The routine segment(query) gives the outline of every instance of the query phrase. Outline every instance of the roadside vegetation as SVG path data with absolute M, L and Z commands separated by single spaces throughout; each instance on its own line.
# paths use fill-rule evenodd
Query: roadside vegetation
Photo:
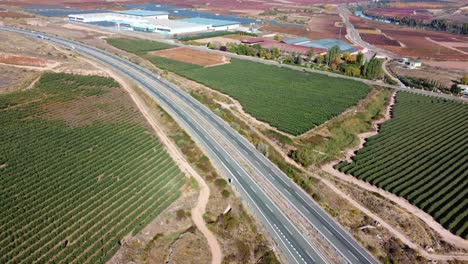
M 451 232 L 466 239 L 468 236 L 467 185 L 468 176 L 467 163 L 468 165 L 466 146 L 468 142 L 465 135 L 468 128 L 468 121 L 466 117 L 468 107 L 465 103 L 401 92 L 396 96 L 396 103 L 393 109 L 393 118 L 389 121 L 381 124 L 379 135 L 369 138 L 364 148 L 358 151 L 352 163 L 344 162 L 337 165 L 337 169 L 345 173 L 352 175 L 404 198 L 425 211 Z
M 85 76 L 57 73 L 44 73 L 33 89 L 0 95 L 1 142 L 0 149 L 0 198 L 0 263 L 23 262 L 104 263 L 116 252 L 125 236 L 137 233 L 181 195 L 180 189 L 185 183 L 185 177 L 156 138 L 149 130 L 145 121 L 133 105 L 132 101 L 113 79 L 96 76 Z
M 207 211 L 204 217 L 211 231 L 215 233 L 221 245 L 224 256 L 223 263 L 265 263 L 274 264 L 279 263 L 274 252 L 272 250 L 258 228 L 254 220 L 247 212 L 236 196 L 232 195 L 233 191 L 227 181 L 219 176 L 210 161 L 202 152 L 191 138 L 156 102 L 142 91 L 138 89 L 137 92 L 150 108 L 153 115 L 157 116 L 163 130 L 179 148 L 185 157 L 204 179 L 210 188 L 210 198 L 207 207 Z M 170 235 L 172 234 L 161 234 L 154 238 L 159 240 Z M 149 250 L 159 245 L 149 245 Z M 228 206 L 231 208 L 228 212 L 224 212 Z
M 361 133 L 367 132 L 372 130 L 372 123 L 382 117 L 382 113 L 389 101 L 392 92 L 390 89 L 376 88 L 361 104 L 361 109 L 356 110 L 356 113 L 343 115 L 327 123 L 301 138 L 295 140 L 295 149 L 288 154 L 291 158 L 305 167 L 308 167 L 312 165 L 317 166 L 337 159 L 342 157 L 342 151 L 357 145 L 359 141 L 357 135 Z
M 370 90 L 368 86 L 360 82 L 334 78 L 319 74 L 299 72 L 295 70 L 235 59 L 231 59 L 231 63 L 213 67 L 204 68 L 196 65 L 176 61 L 166 58 L 154 57 L 149 60 L 158 67 L 174 72 L 189 79 L 196 81 L 230 96 L 239 101 L 247 112 L 259 120 L 263 121 L 285 132 L 295 135 L 301 134 L 339 114 L 367 95 Z

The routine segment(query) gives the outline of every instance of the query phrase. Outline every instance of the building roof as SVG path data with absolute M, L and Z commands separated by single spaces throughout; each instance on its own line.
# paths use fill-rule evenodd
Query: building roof
M 296 38 L 288 39 L 283 41 L 284 43 L 289 44 L 294 44 L 306 42 L 312 41 L 311 40 L 305 37 L 298 37 Z
M 239 22 L 226 20 L 213 19 L 205 18 L 194 17 L 192 18 L 179 19 L 179 21 L 185 22 L 188 23 L 202 24 L 202 25 L 218 27 L 216 26 L 223 26 L 234 25 L 239 24 Z
M 302 46 L 309 47 L 322 48 L 328 50 L 332 47 L 336 45 L 340 48 L 341 52 L 349 52 L 351 53 L 357 51 L 357 49 L 353 47 L 349 44 L 345 42 L 338 39 L 321 39 L 317 40 L 313 40 L 306 43 L 300 44 Z
M 160 11 L 139 10 L 138 10 L 128 10 L 124 11 L 120 11 L 116 13 L 118 13 L 127 15 L 142 16 L 153 16 L 164 15 L 168 15 L 168 12 Z
M 274 48 L 278 48 L 280 51 L 293 53 L 294 52 L 296 53 L 307 54 L 309 53 L 311 48 L 298 45 L 288 44 L 272 40 L 263 40 L 265 41 L 259 43 L 262 48 L 270 49 Z M 324 52 L 327 50 L 320 48 L 314 48 L 314 53 L 319 54 Z

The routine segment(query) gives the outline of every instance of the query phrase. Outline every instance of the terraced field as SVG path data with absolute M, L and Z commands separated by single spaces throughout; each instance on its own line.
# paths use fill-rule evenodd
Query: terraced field
M 32 90 L 0 95 L 0 228 L 0 263 L 105 263 L 118 248 L 124 236 L 138 232 L 180 196 L 180 189 L 186 181 L 182 173 L 153 134 L 127 94 L 111 79 L 103 77 L 45 73 Z
M 446 228 L 455 234 L 468 239 L 468 138 L 466 134 L 468 130 L 468 104 L 408 93 L 400 92 L 396 98 L 396 103 L 393 109 L 393 118 L 389 121 L 382 124 L 379 134 L 369 139 L 364 148 L 358 151 L 351 164 L 344 162 L 337 165 L 337 169 L 391 192 L 406 199 L 431 215 Z
M 159 67 L 169 70 L 233 97 L 241 103 L 245 111 L 259 120 L 263 121 L 285 132 L 295 135 L 302 134 L 313 128 L 338 115 L 350 107 L 354 105 L 368 94 L 371 88 L 361 82 L 330 77 L 319 74 L 301 72 L 290 69 L 237 59 L 231 59 L 231 63 L 217 66 L 204 68 L 197 65 L 185 63 L 162 57 L 152 57 L 148 59 Z

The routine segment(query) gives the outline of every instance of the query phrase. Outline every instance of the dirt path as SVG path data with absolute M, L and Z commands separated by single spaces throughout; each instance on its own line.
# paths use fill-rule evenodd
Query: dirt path
M 212 260 L 211 264 L 220 264 L 222 261 L 222 253 L 221 248 L 215 236 L 208 228 L 203 218 L 210 194 L 210 190 L 208 186 L 201 176 L 195 171 L 185 159 L 177 147 L 162 131 L 159 126 L 157 121 L 151 116 L 149 108 L 147 106 L 133 89 L 132 84 L 119 75 L 95 62 L 84 58 L 79 58 L 91 64 L 97 68 L 105 72 L 111 77 L 121 84 L 124 89 L 128 92 L 130 96 L 156 133 L 161 142 L 166 148 L 169 154 L 184 172 L 194 178 L 199 185 L 200 191 L 196 206 L 191 210 L 191 216 L 193 221 L 196 226 L 205 237 L 211 250 Z
M 463 51 L 454 47 L 447 45 L 446 44 L 435 41 L 428 37 L 425 37 L 426 41 L 427 39 L 428 41 L 440 46 L 456 51 L 463 54 L 468 54 L 468 52 Z

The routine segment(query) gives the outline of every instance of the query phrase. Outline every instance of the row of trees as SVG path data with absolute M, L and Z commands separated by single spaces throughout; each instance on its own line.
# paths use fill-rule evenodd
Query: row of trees
M 267 59 L 280 60 L 286 64 L 291 64 L 314 67 L 314 63 L 321 68 L 340 72 L 347 76 L 362 77 L 373 80 L 378 79 L 382 79 L 384 75 L 382 68 L 383 60 L 375 58 L 365 62 L 363 53 L 361 52 L 355 55 L 352 55 L 348 52 L 342 52 L 337 44 L 328 50 L 326 55 L 318 54 L 316 56 L 314 48 L 311 48 L 308 54 L 295 53 L 285 56 L 283 54 L 278 48 L 266 49 L 268 48 L 263 48 L 258 44 L 252 45 L 240 44 L 238 45 L 230 43 L 223 47 L 220 43 L 214 42 L 216 43 L 208 43 L 208 48 L 244 55 Z
M 418 19 L 411 17 L 407 16 L 401 17 L 391 17 L 391 18 L 380 15 L 369 14 L 365 13 L 365 15 L 376 19 L 385 19 L 389 20 L 393 23 L 397 24 L 404 25 L 411 27 L 426 28 L 438 31 L 444 31 L 457 34 L 464 34 L 464 35 L 468 34 L 468 22 L 460 23 L 456 23 L 443 19 L 435 19 L 428 23 L 425 23 L 422 19 Z

